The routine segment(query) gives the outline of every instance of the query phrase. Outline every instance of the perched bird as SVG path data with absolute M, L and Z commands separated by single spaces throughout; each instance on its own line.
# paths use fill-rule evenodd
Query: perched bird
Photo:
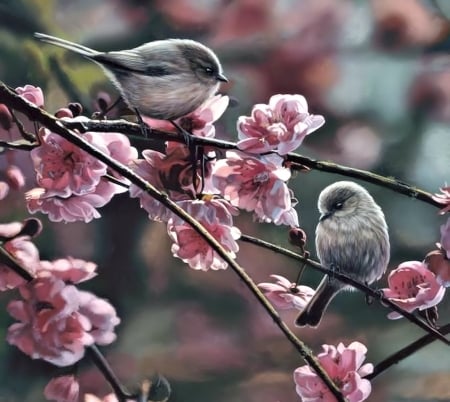
M 387 226 L 383 212 L 366 189 L 355 183 L 348 181 L 341 181 L 330 185 L 323 190 L 319 196 L 318 203 L 318 208 L 321 214 L 316 230 L 316 247 L 318 258 L 323 266 L 343 274 L 366 284 L 370 284 L 379 279 L 385 272 L 389 261 L 390 253 L 390 246 Z M 337 293 L 345 289 L 352 289 L 352 287 L 341 282 L 331 275 L 325 275 L 317 288 L 313 297 L 305 308 L 296 319 L 296 325 L 301 326 L 308 325 L 314 327 L 319 324 L 328 305 Z
M 216 93 L 221 82 L 228 82 L 223 72 L 220 61 L 212 50 L 198 42 L 186 39 L 172 39 L 153 41 L 129 50 L 101 52 L 89 48 L 63 39 L 36 32 L 34 36 L 40 40 L 78 53 L 100 65 L 120 92 L 127 105 L 136 112 L 138 116 L 142 114 L 153 118 L 165 120 L 174 120 L 195 110 L 205 101 Z

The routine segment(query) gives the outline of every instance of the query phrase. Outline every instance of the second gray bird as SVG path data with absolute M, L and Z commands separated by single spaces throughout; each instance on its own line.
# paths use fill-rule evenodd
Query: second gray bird
M 380 278 L 386 270 L 390 256 L 390 246 L 387 226 L 383 212 L 365 188 L 353 182 L 347 181 L 339 181 L 325 188 L 321 193 L 318 200 L 318 207 L 321 214 L 316 230 L 316 246 L 317 254 L 322 265 L 328 268 L 349 276 L 365 284 L 371 284 Z M 314 327 L 319 324 L 327 307 L 336 294 L 345 289 L 351 290 L 352 287 L 341 282 L 331 276 L 325 275 L 316 290 L 315 294 L 304 310 L 299 315 L 296 320 L 296 325 L 301 326 L 307 325 Z

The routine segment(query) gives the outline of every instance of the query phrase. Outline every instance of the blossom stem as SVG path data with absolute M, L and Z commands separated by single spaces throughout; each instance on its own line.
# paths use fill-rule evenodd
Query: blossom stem
M 371 380 L 373 379 L 388 369 L 395 364 L 398 364 L 399 362 L 413 354 L 422 348 L 432 343 L 435 339 L 434 335 L 429 333 L 420 338 L 406 346 L 398 351 L 377 364 L 374 368 L 373 372 L 365 377 L 366 379 Z M 450 323 L 449 323 L 439 328 L 440 332 L 445 335 L 450 333 Z
M 378 300 L 384 305 L 397 312 L 419 327 L 426 331 L 432 337 L 440 340 L 447 345 L 450 345 L 450 341 L 443 334 L 415 315 L 404 310 L 398 306 L 379 292 L 356 280 L 338 271 L 333 271 L 326 268 L 317 262 L 292 251 L 257 238 L 242 234 L 240 240 L 262 247 L 266 248 L 275 252 L 305 263 L 315 269 L 325 274 L 333 275 L 333 277 L 341 281 L 354 287 L 368 295 Z
M 24 99 L 9 89 L 2 83 L 0 83 L 0 101 L 23 113 L 30 119 L 38 122 L 102 162 L 160 202 L 194 229 L 232 269 L 241 279 L 262 305 L 286 337 L 293 345 L 303 358 L 314 370 L 336 398 L 338 402 L 345 402 L 346 399 L 325 371 L 310 349 L 293 333 L 244 269 L 238 265 L 230 255 L 210 233 L 197 221 L 164 194 L 159 191 L 129 168 L 94 147 L 82 138 L 69 130 L 58 120 L 53 116 Z
M 103 355 L 99 350 L 95 344 L 87 347 L 87 352 L 94 363 L 101 372 L 112 388 L 119 401 L 120 402 L 124 402 L 128 399 L 132 399 L 132 395 L 125 391 L 121 385 L 119 380 L 116 376 L 109 364 Z
M 441 208 L 443 206 L 432 198 L 432 194 L 394 178 L 380 175 L 369 171 L 353 168 L 328 161 L 318 160 L 294 153 L 289 153 L 286 157 L 286 161 L 292 163 L 291 168 L 293 169 L 304 170 L 305 167 L 312 169 L 341 175 L 365 181 L 391 190 L 396 192 L 421 201 L 436 207 Z M 110 132 L 120 132 L 125 134 L 138 136 L 140 132 L 140 128 L 137 124 L 121 120 L 101 121 L 91 120 L 82 123 L 86 131 Z M 209 138 L 192 136 L 192 141 L 195 145 L 204 146 L 212 146 L 220 149 L 229 150 L 238 150 L 236 144 L 232 142 Z M 155 129 L 152 129 L 152 133 L 163 141 L 172 141 L 181 142 L 183 141 L 178 134 Z M 79 128 L 77 122 L 71 123 L 65 122 L 66 126 Z
M 17 261 L 17 259 L 2 246 L 0 244 L 0 263 L 4 264 L 10 268 L 18 275 L 28 282 L 34 279 L 34 276 L 24 267 Z

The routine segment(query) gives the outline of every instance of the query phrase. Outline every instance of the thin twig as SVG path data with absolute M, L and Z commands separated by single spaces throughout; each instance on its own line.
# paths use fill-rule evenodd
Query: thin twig
M 0 101 L 25 114 L 29 118 L 38 122 L 86 152 L 101 161 L 167 207 L 171 211 L 192 227 L 234 271 L 241 279 L 262 305 L 283 333 L 304 359 L 315 371 L 339 402 L 345 402 L 346 400 L 338 388 L 327 374 L 309 348 L 292 332 L 243 268 L 239 266 L 229 254 L 211 234 L 197 221 L 170 199 L 130 169 L 99 150 L 79 136 L 69 130 L 53 116 L 9 90 L 4 84 L 0 83 Z
M 398 351 L 377 364 L 374 368 L 373 372 L 365 377 L 366 379 L 371 380 L 373 379 L 392 366 L 398 363 L 424 347 L 436 340 L 433 334 L 427 334 L 408 345 Z M 445 335 L 450 332 L 450 323 L 440 327 L 440 332 Z
M 313 260 L 306 258 L 299 254 L 260 239 L 245 235 L 241 235 L 240 240 L 268 249 L 278 253 L 305 263 L 315 269 L 325 274 L 333 275 L 333 277 L 345 283 L 350 285 L 380 301 L 384 305 L 397 312 L 406 318 L 411 322 L 423 329 L 435 338 L 440 340 L 447 345 L 450 345 L 450 341 L 446 339 L 444 335 L 416 316 L 402 309 L 380 293 L 348 276 L 345 275 L 338 271 L 334 271 L 330 270 Z

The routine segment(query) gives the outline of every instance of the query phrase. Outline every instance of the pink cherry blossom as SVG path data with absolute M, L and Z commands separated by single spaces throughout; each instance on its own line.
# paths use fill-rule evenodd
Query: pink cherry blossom
M 298 226 L 298 217 L 296 212 L 293 208 L 291 192 L 285 183 L 291 176 L 290 170 L 282 166 L 282 158 L 276 155 L 269 155 L 261 157 L 252 157 L 239 152 L 228 151 L 225 158 L 216 162 L 213 168 L 213 183 L 225 198 L 233 205 L 248 211 L 253 211 L 257 219 L 266 222 L 272 222 L 276 224 L 286 224 L 292 226 Z
M 179 202 L 179 205 L 194 218 L 199 221 L 227 252 L 234 259 L 239 248 L 236 241 L 240 236 L 240 232 L 238 228 L 233 225 L 232 215 L 230 211 L 233 208 L 223 200 L 213 199 L 207 200 L 199 200 Z M 227 264 L 193 228 L 178 217 L 174 217 L 169 220 L 168 225 L 168 230 L 169 236 L 174 243 L 171 250 L 174 256 L 189 264 L 193 269 L 206 271 L 210 269 L 215 270 L 226 269 Z
M 5 173 L 9 186 L 15 190 L 19 190 L 23 188 L 25 184 L 25 178 L 22 171 L 18 166 L 10 164 L 7 168 Z
M 191 199 L 199 189 L 194 189 L 193 182 L 192 162 L 190 154 L 188 150 L 184 145 L 177 144 L 173 144 L 167 148 L 167 154 L 163 154 L 159 152 L 151 150 L 144 150 L 142 153 L 144 159 L 135 160 L 130 167 L 140 176 L 151 184 L 157 189 L 166 192 L 172 200 L 179 201 Z M 130 197 L 139 198 L 141 207 L 145 209 L 151 220 L 168 221 L 173 214 L 167 208 L 133 183 L 130 187 Z M 200 178 L 198 175 L 198 186 L 200 183 Z
M 389 288 L 382 289 L 384 296 L 406 311 L 411 312 L 416 309 L 423 310 L 437 305 L 442 299 L 445 293 L 445 288 L 438 282 L 434 273 L 430 271 L 424 263 L 417 261 L 409 261 L 401 264 L 395 269 L 391 271 L 388 277 Z M 402 318 L 402 315 L 396 312 L 391 312 L 387 317 L 391 319 L 397 319 Z
M 79 394 L 80 388 L 77 378 L 73 375 L 65 375 L 63 376 L 55 377 L 47 384 L 44 390 L 44 397 L 48 400 L 59 402 L 78 402 L 79 398 Z
M 93 278 L 97 275 L 96 270 L 97 266 L 95 263 L 69 257 L 50 261 L 41 261 L 40 264 L 39 271 L 48 271 L 55 277 L 62 280 L 66 283 L 73 284 L 77 284 Z
M 39 258 L 39 252 L 35 245 L 31 241 L 30 237 L 26 235 L 22 236 L 14 237 L 20 233 L 24 226 L 24 223 L 16 222 L 6 224 L 0 224 L 0 236 L 6 238 L 3 247 L 17 260 L 19 264 L 31 274 L 33 274 L 38 268 L 40 263 Z M 6 265 L 0 263 L 0 291 L 16 288 L 16 287 L 25 283 L 25 280 Z
M 441 235 L 440 244 L 442 248 L 446 253 L 446 257 L 450 260 L 450 218 L 448 218 L 447 222 L 440 227 L 440 231 Z
M 41 129 L 40 134 L 41 145 L 35 148 L 30 152 L 36 173 L 39 186 L 47 190 L 52 191 L 54 195 L 66 198 L 71 195 L 84 195 L 93 191 L 99 182 L 101 177 L 106 174 L 106 165 L 62 137 L 45 129 Z M 98 135 L 94 135 L 87 133 L 82 136 L 93 145 L 108 154 L 108 151 Z
M 117 335 L 114 333 L 114 329 L 120 322 L 120 321 L 113 306 L 105 300 L 100 298 L 89 292 L 83 291 L 79 291 L 79 299 L 80 305 L 79 312 L 84 316 L 89 319 L 92 328 L 89 333 L 93 337 L 96 344 L 103 345 L 108 345 L 115 341 Z
M 17 87 L 15 90 L 21 97 L 25 99 L 39 107 L 43 107 L 44 103 L 44 97 L 41 88 L 26 84 L 24 87 Z
M 313 115 L 308 112 L 308 106 L 305 98 L 300 95 L 275 95 L 270 98 L 269 104 L 258 104 L 253 107 L 251 116 L 242 116 L 238 118 L 237 126 L 240 140 L 237 145 L 239 149 L 247 152 L 260 154 L 275 150 L 281 155 L 285 155 L 300 146 L 305 137 L 322 126 L 325 121 L 322 115 Z
M 273 274 L 269 276 L 277 281 L 274 283 L 259 283 L 258 286 L 273 305 L 280 309 L 289 309 L 294 308 L 299 310 L 303 310 L 311 299 L 314 294 L 314 290 L 310 287 L 299 285 L 289 282 L 289 280 L 282 276 Z
M 103 178 L 91 192 L 83 195 L 71 195 L 65 198 L 59 196 L 52 191 L 47 191 L 43 188 L 35 188 L 27 192 L 25 195 L 28 211 L 32 213 L 40 212 L 48 215 L 49 219 L 54 222 L 68 222 L 83 221 L 87 223 L 101 216 L 97 209 L 107 204 L 117 192 L 117 187 Z
M 441 193 L 436 193 L 432 196 L 433 200 L 444 206 L 439 212 L 441 215 L 446 213 L 450 211 L 450 186 L 447 186 L 440 188 Z
M 89 319 L 78 312 L 79 304 L 79 293 L 73 285 L 68 285 L 62 280 L 50 275 L 48 271 L 40 271 L 34 280 L 20 287 L 20 292 L 24 300 L 12 300 L 7 307 L 8 312 L 20 322 L 11 325 L 8 329 L 7 340 L 10 344 L 16 345 L 20 350 L 34 359 L 42 359 L 59 366 L 65 366 L 74 364 L 84 356 L 85 347 L 94 343 L 94 338 L 89 332 L 92 328 Z
M 361 378 L 373 372 L 373 365 L 369 363 L 362 365 L 366 357 L 367 349 L 361 342 L 353 342 L 346 348 L 341 342 L 337 347 L 330 345 L 323 345 L 323 352 L 317 355 L 319 362 L 330 377 L 338 387 L 346 399 L 350 402 L 360 402 L 366 400 L 371 392 L 371 381 Z M 334 402 L 336 399 L 319 377 L 308 365 L 297 368 L 294 372 L 294 381 L 296 385 L 296 392 L 301 397 L 303 402 Z
M 229 96 L 223 96 L 219 94 L 208 99 L 198 108 L 193 112 L 179 119 L 179 124 L 190 133 L 196 136 L 211 138 L 215 136 L 215 128 L 213 123 L 219 119 L 225 111 L 229 103 Z
M 428 269 L 436 275 L 437 282 L 441 285 L 447 288 L 450 287 L 450 259 L 447 258 L 444 249 L 440 249 L 438 250 L 434 250 L 428 253 L 423 261 L 427 265 Z

